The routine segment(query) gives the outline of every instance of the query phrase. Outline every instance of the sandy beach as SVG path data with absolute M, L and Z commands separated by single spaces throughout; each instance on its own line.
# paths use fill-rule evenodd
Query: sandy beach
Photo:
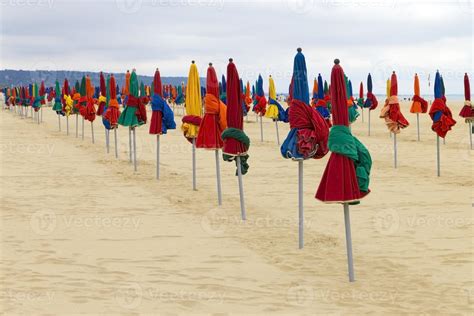
M 217 207 L 214 151 L 197 150 L 197 191 L 192 190 L 191 147 L 178 128 L 161 138 L 161 181 L 155 179 L 155 137 L 148 134 L 148 126 L 139 127 L 137 135 L 138 173 L 128 161 L 128 130 L 119 127 L 119 160 L 105 150 L 104 131 L 101 120 L 95 120 L 95 144 L 91 143 L 90 125 L 86 121 L 84 141 L 75 137 L 75 117 L 70 117 L 70 136 L 66 135 L 66 121 L 61 117 L 62 131 L 58 131 L 57 115 L 49 108 L 44 108 L 43 123 L 39 125 L 10 111 L 0 111 L 1 177 L 1 281 L 0 311 L 6 315 L 61 314 L 239 314 L 244 315 L 275 314 L 356 314 L 369 313 L 381 315 L 420 314 L 472 314 L 474 303 L 472 187 L 472 152 L 469 148 L 468 126 L 457 115 L 463 103 L 447 101 L 458 122 L 441 146 L 441 177 L 436 177 L 436 141 L 428 114 L 420 115 L 421 141 L 416 140 L 416 115 L 409 113 L 409 102 L 402 102 L 402 110 L 411 125 L 398 135 L 398 169 L 393 169 L 393 141 L 379 116 L 380 107 L 371 114 L 371 137 L 367 135 L 368 110 L 352 127 L 353 132 L 369 149 L 372 156 L 371 193 L 360 205 L 351 207 L 352 232 L 356 282 L 348 283 L 343 211 L 340 204 L 325 204 L 313 199 L 329 156 L 304 162 L 305 248 L 298 250 L 297 163 L 281 158 L 273 121 L 264 118 L 264 142 L 260 142 L 260 128 L 253 113 L 243 127 L 251 139 L 249 173 L 243 177 L 248 220 L 244 224 L 240 219 L 239 196 L 234 164 L 221 161 L 223 206 Z M 279 123 L 281 142 L 287 135 L 289 126 Z M 176 122 L 181 122 L 181 111 L 177 111 Z

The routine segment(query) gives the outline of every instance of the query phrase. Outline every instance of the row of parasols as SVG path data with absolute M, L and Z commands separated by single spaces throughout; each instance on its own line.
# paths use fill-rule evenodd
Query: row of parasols
M 136 71 L 127 72 L 121 98 L 117 96 L 118 87 L 113 74 L 106 78 L 100 73 L 100 84 L 96 94 L 89 77 L 85 77 L 70 90 L 66 79 L 61 90 L 58 82 L 48 95 L 58 116 L 58 124 L 61 131 L 61 117 L 65 116 L 69 135 L 69 115 L 76 114 L 76 137 L 78 137 L 78 117 L 82 116 L 82 137 L 84 137 L 84 121 L 91 121 L 92 139 L 94 143 L 93 123 L 97 115 L 101 117 L 105 129 L 107 151 L 109 152 L 109 131 L 114 131 L 116 157 L 118 157 L 117 144 L 117 128 L 121 125 L 129 128 L 129 149 L 130 159 L 137 171 L 136 146 L 136 128 L 147 123 L 146 104 L 151 103 L 152 115 L 150 121 L 149 133 L 156 136 L 156 178 L 160 179 L 160 138 L 170 129 L 176 128 L 173 111 L 169 105 L 184 101 L 186 114 L 182 119 L 181 131 L 192 146 L 193 189 L 197 191 L 196 176 L 196 147 L 215 151 L 218 205 L 222 205 L 222 196 L 220 176 L 220 149 L 224 161 L 236 162 L 239 189 L 241 218 L 246 221 L 246 214 L 242 176 L 248 172 L 248 165 L 250 140 L 243 130 L 243 119 L 253 105 L 252 110 L 260 117 L 265 116 L 277 121 L 289 122 L 290 130 L 280 149 L 282 156 L 298 163 L 298 187 L 299 249 L 304 247 L 303 162 L 310 159 L 321 159 L 330 151 L 330 156 L 315 196 L 319 200 L 326 203 L 339 203 L 343 205 L 345 226 L 349 281 L 355 281 L 353 265 L 349 206 L 359 204 L 361 199 L 370 193 L 369 185 L 372 160 L 368 149 L 352 133 L 350 125 L 358 116 L 357 107 L 375 109 L 379 103 L 372 91 L 372 80 L 369 73 L 367 85 L 368 93 L 364 101 L 362 84 L 359 99 L 353 99 L 351 82 L 345 75 L 338 59 L 334 61 L 329 85 L 319 76 L 314 85 L 311 101 L 305 57 L 299 47 L 294 59 L 293 70 L 286 110 L 278 102 L 273 78 L 269 78 L 269 102 L 263 92 L 263 80 L 260 75 L 251 94 L 249 82 L 244 88 L 235 64 L 231 58 L 227 67 L 226 81 L 219 82 L 214 68 L 211 63 L 207 69 L 206 88 L 202 90 L 196 63 L 191 63 L 187 85 L 183 85 L 180 94 L 175 86 L 174 96 L 172 86 L 162 84 L 159 69 L 156 70 L 151 88 L 139 83 Z M 26 86 L 4 90 L 7 107 L 24 118 L 31 107 L 31 117 L 41 122 L 40 110 L 45 103 L 45 89 L 42 83 L 40 89 L 34 84 L 28 98 Z M 385 121 L 396 143 L 396 135 L 409 124 L 400 111 L 397 78 L 394 72 L 387 82 L 387 97 L 380 115 Z M 437 71 L 435 82 L 435 99 L 429 111 L 433 123 L 432 128 L 437 134 L 439 149 L 439 137 L 444 138 L 455 122 L 447 105 L 441 76 Z M 418 76 L 415 76 L 415 94 L 411 111 L 418 114 L 428 112 L 428 103 L 420 97 Z M 474 117 L 474 112 L 470 102 L 469 80 L 466 73 L 464 82 L 466 101 L 461 114 L 470 125 Z

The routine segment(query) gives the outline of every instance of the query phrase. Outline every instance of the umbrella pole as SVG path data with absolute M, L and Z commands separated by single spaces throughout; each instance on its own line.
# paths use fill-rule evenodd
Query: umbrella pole
M 236 157 L 237 170 L 238 176 L 239 190 L 240 200 L 241 212 L 241 216 L 242 220 L 246 220 L 246 213 L 244 199 L 243 183 L 242 179 L 241 162 L 241 157 L 239 156 Z
M 364 109 L 362 106 L 361 110 L 362 114 L 362 123 L 364 123 Z
M 42 109 L 41 107 L 39 112 L 37 112 L 37 123 L 40 124 L 40 118 L 42 115 Z M 41 120 L 42 122 L 42 117 Z
M 160 136 L 161 135 L 157 134 L 156 143 L 156 179 L 159 180 L 160 176 Z
M 60 114 L 57 114 L 58 118 L 58 127 L 60 133 L 61 131 L 61 127 Z
M 394 168 L 397 168 L 397 144 L 396 135 L 397 134 L 393 133 L 394 147 Z
M 92 137 L 91 135 L 92 139 L 92 143 L 94 144 L 95 143 L 94 134 L 94 126 L 92 121 L 91 124 L 91 131 Z
M 470 120 L 468 126 L 469 130 L 469 134 L 470 144 L 470 148 L 472 151 L 473 147 L 472 134 L 472 123 Z
M 196 176 L 196 147 L 195 142 L 196 142 L 195 138 L 192 138 L 192 161 L 193 175 L 192 173 L 193 189 L 195 191 L 197 191 Z
M 260 132 L 261 136 L 261 142 L 263 142 L 263 123 L 262 116 L 260 116 L 260 124 L 261 134 Z
M 369 108 L 368 117 L 368 136 L 370 136 L 371 128 L 371 121 L 370 116 L 371 112 Z
M 444 137 L 443 139 L 443 145 L 447 144 L 446 143 L 446 141 Z
M 416 113 L 417 119 L 417 140 L 420 141 L 420 133 L 419 118 L 419 113 Z
M 40 111 L 41 113 L 40 112 L 41 124 L 43 121 L 43 107 L 41 107 Z
M 129 127 L 129 160 L 131 164 L 132 162 L 132 137 L 131 132 L 132 134 L 131 129 L 133 128 Z
M 439 137 L 437 134 L 437 176 L 440 177 L 440 144 Z
M 277 141 L 278 145 L 280 145 L 279 132 L 278 126 L 278 122 L 279 121 L 275 120 L 276 131 Z
M 117 138 L 117 128 L 114 128 L 114 133 L 115 149 L 115 157 L 118 158 L 118 153 Z
M 82 139 L 83 141 L 84 139 L 84 122 L 85 120 L 83 116 L 82 119 L 82 137 L 81 135 Z
M 299 249 L 302 249 L 304 246 L 304 218 L 303 197 L 303 160 L 299 160 L 298 163 L 298 214 L 299 220 L 298 224 L 299 228 Z
M 348 203 L 344 203 L 343 205 L 344 209 L 345 231 L 346 235 L 346 239 L 347 257 L 348 263 L 349 281 L 351 282 L 355 282 L 354 273 L 353 263 L 352 246 L 351 230 L 350 223 L 349 205 Z
M 69 135 L 69 122 L 68 118 L 70 117 L 66 116 L 66 123 L 67 131 L 67 135 Z
M 133 127 L 133 155 L 134 167 L 134 171 L 137 171 L 137 165 L 136 148 L 136 129 L 137 128 Z
M 78 114 L 76 114 L 76 138 L 78 138 Z
M 215 151 L 216 169 L 217 186 L 218 204 L 218 205 L 222 205 L 222 200 L 221 181 L 220 168 L 219 155 L 219 151 L 217 148 Z
M 105 129 L 106 135 L 105 134 L 106 138 L 106 144 L 107 154 L 110 153 L 110 131 L 109 129 Z

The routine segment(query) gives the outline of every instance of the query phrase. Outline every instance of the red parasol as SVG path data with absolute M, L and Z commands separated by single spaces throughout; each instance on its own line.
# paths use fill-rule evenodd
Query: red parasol
M 223 147 L 223 141 L 221 137 L 222 132 L 227 128 L 226 113 L 227 112 L 226 105 L 219 99 L 219 87 L 216 72 L 211 63 L 210 62 L 207 72 L 206 93 L 204 100 L 205 113 L 200 125 L 199 132 L 196 142 L 196 147 L 216 150 Z

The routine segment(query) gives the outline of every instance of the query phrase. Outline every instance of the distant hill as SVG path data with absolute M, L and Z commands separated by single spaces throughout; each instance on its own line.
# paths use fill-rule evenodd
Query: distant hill
M 62 87 L 64 79 L 67 78 L 70 85 L 74 85 L 76 80 L 80 81 L 84 75 L 89 75 L 95 87 L 99 85 L 99 72 L 75 71 L 67 71 L 61 70 L 57 71 L 43 70 L 11 70 L 7 69 L 3 70 L 0 70 L 0 88 L 21 85 L 27 85 L 35 82 L 39 84 L 44 80 L 47 88 L 55 85 L 57 79 Z M 187 77 L 161 77 L 163 84 L 167 84 L 178 85 L 187 81 Z M 125 78 L 125 73 L 113 73 L 117 83 L 122 88 Z M 144 76 L 138 75 L 139 81 L 143 81 L 143 84 L 150 85 L 153 79 L 153 76 Z M 204 86 L 206 82 L 204 78 L 201 78 L 201 85 Z

